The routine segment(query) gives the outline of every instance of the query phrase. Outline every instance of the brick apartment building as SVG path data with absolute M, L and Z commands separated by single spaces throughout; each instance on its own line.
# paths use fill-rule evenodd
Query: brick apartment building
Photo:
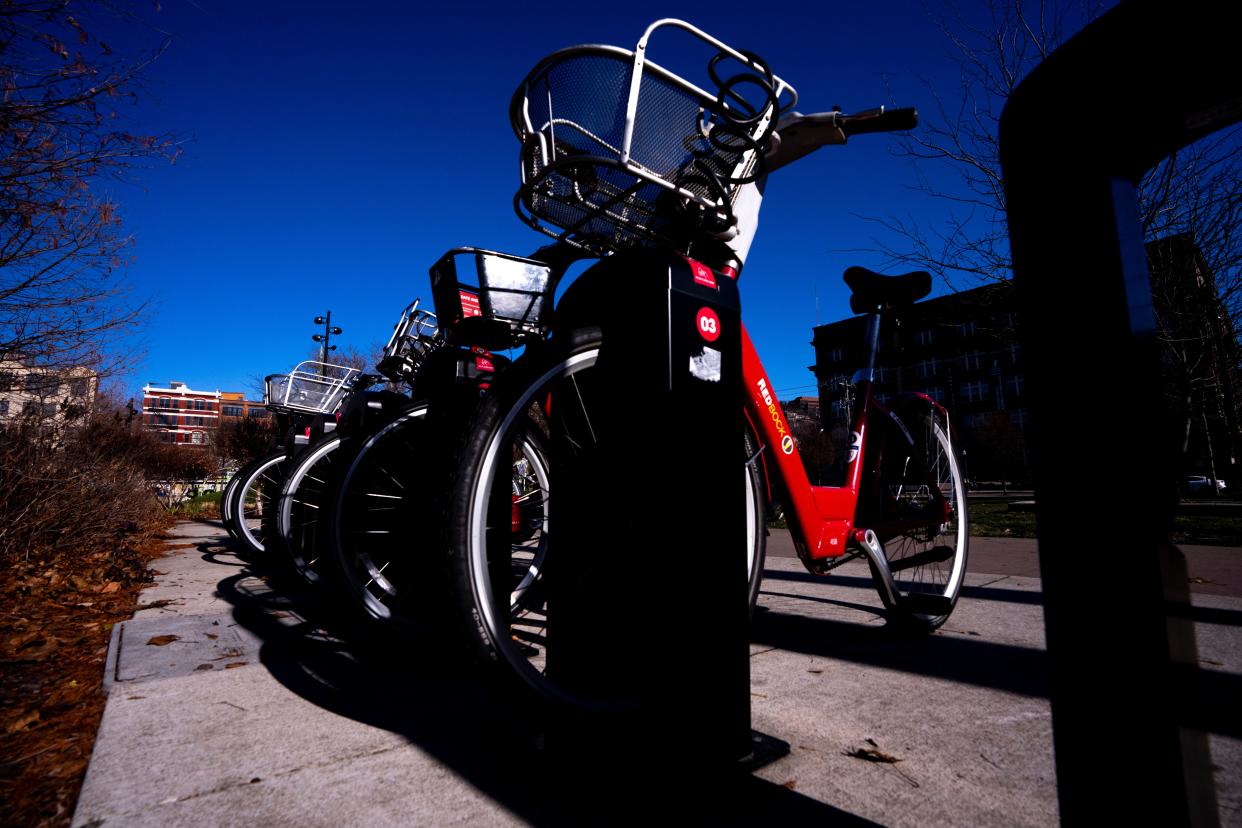
M 1030 417 L 1021 347 L 1016 340 L 1017 311 L 1008 285 L 992 285 L 918 303 L 902 312 L 900 325 L 890 323 L 882 333 L 874 393 L 881 403 L 892 403 L 901 392 L 912 391 L 924 393 L 946 406 L 959 430 L 967 456 L 967 473 L 974 479 L 1025 479 L 1030 469 L 1024 434 Z M 842 387 L 862 364 L 865 317 L 859 316 L 813 329 L 816 364 L 810 368 L 817 377 L 821 399 L 827 401 L 823 423 L 829 428 L 844 415 Z
M 212 435 L 223 423 L 247 417 L 267 417 L 268 413 L 263 403 L 247 400 L 242 392 L 200 391 L 189 388 L 185 383 L 174 381 L 165 386 L 151 383 L 143 387 L 142 421 L 145 428 L 155 432 L 162 442 L 195 446 L 204 446 L 211 442 Z
M 996 284 L 920 302 L 902 312 L 900 325 L 889 324 L 882 336 L 875 394 L 884 403 L 904 391 L 924 392 L 946 406 L 958 429 L 967 456 L 966 473 L 973 480 L 1029 480 L 1030 459 L 1025 436 L 1031 414 L 1022 349 L 1016 335 L 1018 311 L 1012 286 Z M 1187 473 L 1201 473 L 1233 481 L 1238 479 L 1242 445 L 1239 340 L 1222 306 L 1214 279 L 1197 247 L 1185 236 L 1176 236 L 1149 243 L 1146 248 L 1159 324 L 1163 375 L 1151 380 L 1163 385 L 1169 408 L 1178 426 L 1175 434 Z M 842 415 L 841 386 L 861 365 L 865 318 L 858 316 L 813 329 L 816 365 L 812 366 L 825 407 L 822 425 L 829 430 Z M 1084 370 L 1081 364 L 1067 369 Z

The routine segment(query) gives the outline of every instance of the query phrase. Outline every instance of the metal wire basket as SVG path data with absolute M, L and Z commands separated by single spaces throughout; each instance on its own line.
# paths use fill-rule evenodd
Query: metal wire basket
M 312 361 L 301 362 L 288 374 L 269 375 L 265 379 L 265 404 L 269 409 L 324 414 L 336 411 L 360 373 L 358 369 Z
M 515 198 L 515 209 L 526 223 L 547 234 L 600 255 L 648 239 L 678 240 L 687 227 L 704 229 L 726 238 L 735 231 L 732 206 L 740 187 L 762 176 L 762 157 L 778 114 L 796 103 L 796 92 L 754 55 L 736 50 L 683 21 L 664 18 L 648 27 L 633 52 L 609 46 L 580 46 L 556 52 L 539 63 L 517 89 L 510 106 L 510 121 L 521 143 L 522 186 Z M 713 49 L 706 71 L 716 90 L 712 93 L 647 59 L 647 44 L 653 32 L 663 27 L 681 28 Z
M 448 341 L 497 349 L 519 344 L 529 337 L 543 337 L 546 332 L 555 287 L 550 266 L 536 260 L 470 247 L 449 250 L 430 270 L 432 288 L 441 328 Z
M 393 382 L 410 382 L 429 354 L 445 343 L 435 314 L 419 308 L 421 299 L 416 299 L 402 311 L 391 336 L 376 367 L 378 372 Z

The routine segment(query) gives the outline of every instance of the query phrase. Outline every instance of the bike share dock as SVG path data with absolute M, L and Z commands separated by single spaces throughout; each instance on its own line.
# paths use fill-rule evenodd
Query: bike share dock
M 112 689 L 73 823 L 77 826 L 568 824 L 620 822 L 629 814 L 663 815 L 670 805 L 645 797 L 641 780 L 600 780 L 576 796 L 542 765 L 542 755 L 524 729 L 523 711 L 506 710 L 435 644 L 396 653 L 339 639 L 319 626 L 294 595 L 265 583 L 266 572 L 237 558 L 222 529 L 210 523 L 180 523 L 134 618 L 121 625 L 108 663 Z M 849 564 L 828 580 L 804 573 L 784 532 L 774 529 L 750 644 L 752 727 L 789 740 L 792 752 L 732 788 L 738 824 L 759 818 L 774 824 L 876 823 L 886 825 L 1049 825 L 1058 819 L 1040 595 L 1033 541 L 975 539 L 971 547 L 973 568 L 952 619 L 932 637 L 901 638 L 888 632 L 865 563 Z M 1213 581 L 1192 594 L 1202 665 L 1222 682 L 1236 683 L 1242 672 L 1242 583 L 1229 584 L 1215 568 L 1231 549 L 1188 549 L 1191 578 Z M 1242 743 L 1235 736 L 1211 737 L 1221 823 L 1235 825 L 1242 816 Z M 637 665 L 658 630 L 633 617 L 630 650 L 617 656 Z M 676 807 L 693 815 L 698 800 L 724 794 L 686 786 Z M 1109 744 L 1095 747 L 1099 763 L 1110 762 Z

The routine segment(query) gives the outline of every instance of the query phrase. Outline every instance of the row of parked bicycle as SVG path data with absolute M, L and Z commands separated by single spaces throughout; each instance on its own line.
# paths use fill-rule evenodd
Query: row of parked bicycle
M 222 511 L 227 529 L 250 554 L 286 561 L 297 576 L 380 625 L 414 634 L 447 615 L 465 643 L 499 674 L 549 702 L 591 706 L 616 700 L 585 697 L 548 674 L 547 572 L 562 558 L 592 550 L 567 548 L 548 531 L 558 513 L 549 494 L 572 463 L 595 463 L 601 408 L 625 397 L 600 379 L 600 355 L 647 335 L 621 297 L 634 280 L 664 280 L 705 303 L 687 343 L 689 382 L 721 383 L 718 320 L 710 308 L 728 280 L 739 278 L 755 229 L 765 176 L 823 146 L 844 144 L 854 134 L 912 128 L 913 110 L 798 114 L 796 92 L 755 55 L 732 48 L 682 21 L 663 20 L 649 26 L 634 51 L 591 45 L 562 50 L 541 61 L 520 85 L 509 109 L 521 146 L 522 185 L 514 204 L 522 220 L 556 240 L 528 257 L 469 247 L 452 249 L 430 268 L 435 315 L 414 303 L 403 311 L 373 373 L 310 361 L 267 379 L 267 402 L 282 427 L 282 444 L 236 473 L 225 490 Z M 871 395 L 882 322 L 931 291 L 927 273 L 886 277 L 853 267 L 846 273 L 854 311 L 868 318 L 861 366 L 855 377 L 853 431 L 844 486 L 812 487 L 754 346 L 741 332 L 743 436 L 730 463 L 745 494 L 745 546 L 749 599 L 754 604 L 763 572 L 767 518 L 779 503 L 805 567 L 819 575 L 855 558 L 868 562 L 881 599 L 894 622 L 929 631 L 943 623 L 956 603 L 967 563 L 965 495 L 946 411 L 928 396 L 907 394 L 888 407 Z M 656 30 L 676 31 L 705 48 L 704 80 L 690 81 L 653 62 L 647 43 Z M 579 259 L 598 259 L 554 302 L 562 276 Z M 618 577 L 641 567 L 640 558 L 618 564 Z M 645 458 L 651 473 L 673 458 Z

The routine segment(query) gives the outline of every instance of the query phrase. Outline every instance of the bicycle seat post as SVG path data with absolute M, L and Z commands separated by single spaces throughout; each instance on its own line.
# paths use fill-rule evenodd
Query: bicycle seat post
M 868 314 L 865 338 L 865 362 L 853 378 L 854 383 L 865 381 L 874 382 L 874 377 L 878 351 L 879 336 L 881 327 L 882 315 L 881 309 L 877 308 L 876 310 Z

